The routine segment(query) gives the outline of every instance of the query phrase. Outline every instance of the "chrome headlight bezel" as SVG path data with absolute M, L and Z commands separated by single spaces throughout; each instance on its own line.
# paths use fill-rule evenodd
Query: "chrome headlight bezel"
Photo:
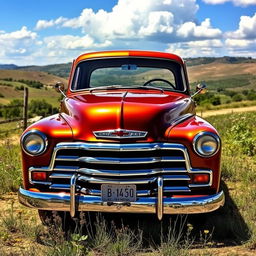
M 42 155 L 46 150 L 48 145 L 48 141 L 47 136 L 43 133 L 37 130 L 31 130 L 22 135 L 21 144 L 23 151 L 27 154 L 31 156 L 35 156 Z M 34 151 L 28 149 L 28 142 L 33 140 L 33 136 L 35 141 L 36 138 L 41 144 L 40 145 L 39 151 L 38 149 L 36 152 L 32 152 Z
M 211 157 L 215 155 L 219 150 L 221 145 L 221 141 L 219 136 L 217 134 L 210 132 L 201 132 L 195 136 L 193 140 L 193 148 L 196 153 L 200 156 L 205 157 Z M 203 143 L 206 143 L 206 142 L 210 142 L 215 143 L 216 146 L 213 148 L 215 149 L 208 153 L 202 148 Z M 205 139 L 205 142 L 204 141 Z

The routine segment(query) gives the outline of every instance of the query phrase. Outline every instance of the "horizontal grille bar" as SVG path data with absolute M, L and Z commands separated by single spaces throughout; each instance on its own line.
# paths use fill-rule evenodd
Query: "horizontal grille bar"
M 184 150 L 184 146 L 180 144 L 168 143 L 146 143 L 126 144 L 104 143 L 92 143 L 70 142 L 64 142 L 56 145 L 55 150 L 56 152 L 60 150 L 61 149 L 76 149 L 80 150 L 97 151 L 138 151 L 136 152 L 147 151 L 168 150 Z
M 72 161 L 94 164 L 148 164 L 152 163 L 169 162 L 185 162 L 185 159 L 182 157 L 158 157 L 138 158 L 120 158 L 100 157 L 79 157 L 75 158 L 74 156 L 67 156 L 63 157 L 59 156 L 60 157 L 56 157 L 56 161 L 65 161 L 74 162 Z
M 102 178 L 88 177 L 84 176 L 80 176 L 79 179 L 79 181 L 81 181 L 96 184 L 132 184 L 147 184 L 155 182 L 157 178 L 155 177 L 149 178 L 131 179 L 115 179 L 117 180 Z
M 53 172 L 50 176 L 50 178 L 71 178 L 71 177 L 74 172 L 75 171 L 80 174 L 84 175 L 97 176 L 116 177 L 120 177 L 141 176 L 147 176 L 159 174 L 178 173 L 187 173 L 187 170 L 184 168 L 164 168 L 148 169 L 142 170 L 144 169 L 138 170 L 102 170 L 92 169 L 82 168 L 74 170 L 75 169 L 68 169 L 54 168 Z M 67 172 L 71 172 L 68 175 Z

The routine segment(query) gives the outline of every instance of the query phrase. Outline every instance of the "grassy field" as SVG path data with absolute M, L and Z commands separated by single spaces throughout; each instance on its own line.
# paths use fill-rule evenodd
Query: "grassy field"
M 41 224 L 35 210 L 28 209 L 20 205 L 17 201 L 16 192 L 21 182 L 20 170 L 21 166 L 19 153 L 18 136 L 9 137 L 1 140 L 0 149 L 0 172 L 1 178 L 0 183 L 0 244 L 1 250 L 0 255 L 131 255 L 151 256 L 156 255 L 245 255 L 256 255 L 256 183 L 256 129 L 255 125 L 256 113 L 244 113 L 211 117 L 207 118 L 221 133 L 223 148 L 222 167 L 223 175 L 222 188 L 225 192 L 226 198 L 226 203 L 224 207 L 216 212 L 203 215 L 185 216 L 166 216 L 162 222 L 158 223 L 155 216 L 138 216 L 106 215 L 102 216 L 82 214 L 75 219 L 69 233 L 65 233 L 61 230 L 58 215 L 55 218 L 55 222 L 48 229 Z
M 44 99 L 49 103 L 55 107 L 59 106 L 59 100 L 60 94 L 55 91 L 54 89 L 45 87 L 41 89 L 31 88 L 24 84 L 19 82 L 8 82 L 1 80 L 0 81 L 0 86 L 1 94 L 5 97 L 0 97 L 0 104 L 6 105 L 7 104 L 11 101 L 15 99 L 23 99 L 23 90 L 18 90 L 14 87 L 18 86 L 22 86 L 30 88 L 29 89 L 29 100 L 33 99 L 36 100 L 40 100 Z M 9 83 L 9 86 L 4 85 L 2 84 L 6 84 Z
M 0 79 L 11 78 L 15 80 L 24 79 L 24 80 L 39 81 L 44 84 L 47 85 L 51 85 L 56 83 L 57 82 L 62 82 L 66 84 L 67 83 L 67 79 L 44 72 L 39 71 L 35 71 L 15 70 L 0 70 Z

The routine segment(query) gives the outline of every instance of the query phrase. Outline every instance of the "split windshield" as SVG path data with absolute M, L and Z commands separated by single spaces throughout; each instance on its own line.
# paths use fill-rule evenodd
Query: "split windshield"
M 153 87 L 167 90 L 184 91 L 186 90 L 183 70 L 180 64 L 171 61 L 155 59 L 135 58 L 111 58 L 107 59 L 89 60 L 79 63 L 74 74 L 71 89 L 74 91 L 95 88 L 95 89 L 104 87 L 113 88 L 123 88 Z

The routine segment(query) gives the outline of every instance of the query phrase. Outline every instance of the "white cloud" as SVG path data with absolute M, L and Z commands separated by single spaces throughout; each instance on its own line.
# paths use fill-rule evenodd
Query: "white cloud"
M 225 45 L 229 55 L 238 56 L 245 56 L 256 57 L 256 39 L 247 40 L 245 39 L 226 39 L 225 41 Z
M 106 40 L 131 39 L 149 38 L 156 41 L 160 40 L 169 41 L 173 41 L 175 37 L 175 32 L 183 23 L 190 22 L 194 22 L 196 13 L 199 7 L 196 3 L 196 0 L 139 0 L 119 0 L 117 4 L 113 7 L 112 11 L 108 12 L 101 10 L 95 12 L 91 9 L 84 9 L 78 17 L 69 19 L 61 17 L 55 20 L 39 20 L 36 27 L 40 29 L 46 28 L 52 26 L 59 26 L 77 29 L 80 28 L 83 33 L 89 36 L 98 42 L 103 42 Z M 212 32 L 216 32 L 211 30 L 208 35 Z M 201 33 L 207 34 L 206 31 Z
M 227 35 L 227 37 L 231 38 L 240 39 L 251 39 L 256 38 L 256 12 L 253 17 L 248 16 L 241 16 L 238 30 L 232 32 L 228 32 Z
M 38 20 L 35 27 L 36 32 L 31 31 L 24 27 L 19 30 L 9 33 L 0 30 L 0 62 L 4 63 L 11 61 L 19 65 L 23 60 L 22 65 L 33 64 L 42 64 L 66 62 L 82 53 L 91 51 L 107 49 L 126 49 L 165 50 L 169 52 L 173 52 L 185 57 L 206 56 L 218 56 L 232 54 L 237 50 L 238 53 L 247 55 L 255 50 L 256 26 L 256 13 L 253 17 L 246 16 L 242 16 L 237 30 L 228 32 L 223 34 L 219 28 L 213 27 L 211 20 L 207 18 L 199 24 L 196 19 L 196 14 L 199 8 L 196 0 L 119 0 L 111 11 L 99 10 L 85 9 L 76 17 L 70 18 L 64 17 L 48 20 Z M 58 28 L 58 35 L 52 36 L 43 36 L 42 30 L 50 27 L 54 29 Z M 239 0 L 232 0 L 235 4 L 249 4 L 249 0 L 245 1 Z M 203 0 L 216 4 L 231 0 Z M 66 33 L 74 28 L 72 35 Z M 59 35 L 61 31 L 63 34 Z
M 187 22 L 183 24 L 178 28 L 177 33 L 178 36 L 184 38 L 215 38 L 220 37 L 222 33 L 220 29 L 212 28 L 209 17 L 208 19 L 207 17 L 200 25 L 197 25 L 193 22 Z
M 1 31 L 0 36 L 0 42 L 15 40 L 25 40 L 30 39 L 32 40 L 36 38 L 37 36 L 38 35 L 34 32 L 27 30 L 27 27 L 23 26 L 20 30 L 9 33 L 5 33 L 4 31 Z
M 236 6 L 242 6 L 244 7 L 250 5 L 256 5 L 256 0 L 203 0 L 205 3 L 210 4 L 216 5 L 217 4 L 222 4 L 227 2 L 231 2 Z
M 59 19 L 53 20 L 48 20 L 50 21 L 43 20 L 39 20 L 36 25 L 35 29 L 38 30 L 44 29 L 55 26 L 55 25 L 59 25 L 65 22 L 68 19 L 61 17 L 57 18 Z
M 223 46 L 222 40 L 214 39 L 212 40 L 204 40 L 196 41 L 184 42 L 169 44 L 167 50 L 166 48 L 166 52 L 177 54 L 183 57 L 189 57 L 210 56 L 221 56 L 222 52 L 221 49 Z
M 228 32 L 225 35 L 226 40 L 225 41 L 225 46 L 228 52 L 228 54 L 237 56 L 238 55 L 255 57 L 256 55 L 256 12 L 253 17 L 246 16 L 242 16 L 240 19 L 239 25 L 238 29 L 234 31 Z
M 234 48 L 238 47 L 236 48 L 250 48 L 254 46 L 254 47 L 256 51 L 256 39 L 252 40 L 238 39 L 226 39 L 225 41 L 225 45 L 228 47 Z
M 56 51 L 57 50 L 86 50 L 90 49 L 103 47 L 107 47 L 111 45 L 111 42 L 107 40 L 107 41 L 104 42 L 99 44 L 94 42 L 94 41 L 89 35 L 81 36 L 83 37 L 68 35 L 63 35 L 61 36 L 54 36 L 46 37 L 44 40 L 46 47 L 52 51 L 52 50 Z
M 37 37 L 37 33 L 28 30 L 24 25 L 21 29 L 13 32 L 7 33 L 3 31 L 1 31 L 0 36 L 0 48 L 2 49 L 0 53 L 0 57 L 5 58 L 3 57 L 7 57 L 10 55 L 23 55 L 28 53 L 28 50 L 32 44 L 33 45 Z

